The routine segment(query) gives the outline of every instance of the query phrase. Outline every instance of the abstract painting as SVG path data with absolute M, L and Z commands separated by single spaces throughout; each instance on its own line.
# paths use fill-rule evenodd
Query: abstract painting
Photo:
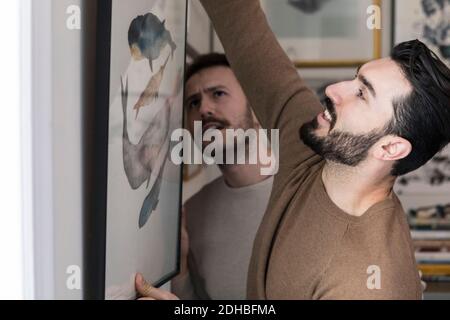
M 104 123 L 103 144 L 107 144 L 106 153 L 97 163 L 98 169 L 107 168 L 103 179 L 99 179 L 96 190 L 104 201 L 97 208 L 102 218 L 104 234 L 97 237 L 104 242 L 99 251 L 100 256 L 105 257 L 103 264 L 104 273 L 97 296 L 108 299 L 131 299 L 135 298 L 134 279 L 137 272 L 142 273 L 147 280 L 156 286 L 160 286 L 179 272 L 179 250 L 182 167 L 171 163 L 169 155 L 173 146 L 170 140 L 171 132 L 183 126 L 183 86 L 186 40 L 187 2 L 178 0 L 136 0 L 129 2 L 118 0 L 99 0 L 99 14 L 98 49 L 102 54 L 98 54 L 98 102 L 97 123 Z M 102 140 L 98 139 L 97 144 L 101 149 Z

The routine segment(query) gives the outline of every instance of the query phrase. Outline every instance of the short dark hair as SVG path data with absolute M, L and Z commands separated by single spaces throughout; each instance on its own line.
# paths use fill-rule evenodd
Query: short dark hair
M 395 176 L 402 175 L 417 169 L 423 165 L 450 142 L 450 69 L 424 44 L 417 39 L 401 43 L 394 48 L 391 54 L 391 59 L 397 64 L 412 87 L 412 92 L 406 96 L 397 98 L 393 101 L 394 111 L 394 116 L 391 133 L 406 139 L 412 144 L 412 152 L 406 157 L 396 162 L 393 167 L 391 174 Z
M 230 68 L 230 65 L 225 55 L 218 53 L 210 53 L 208 54 L 200 55 L 194 59 L 193 63 L 189 64 L 187 68 L 185 78 L 185 83 L 194 75 L 203 70 L 209 68 L 222 66 Z

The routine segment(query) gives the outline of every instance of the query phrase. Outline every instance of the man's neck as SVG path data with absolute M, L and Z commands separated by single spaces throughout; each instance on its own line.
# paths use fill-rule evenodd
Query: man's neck
M 382 174 L 363 169 L 354 168 L 338 164 L 327 162 L 322 173 L 322 180 L 325 186 L 326 191 L 331 200 L 342 210 L 350 215 L 357 216 L 361 216 L 372 206 L 388 198 L 391 193 L 395 181 L 394 177 L 390 178 L 388 173 Z
M 233 165 L 220 165 L 219 167 L 223 175 L 225 181 L 229 187 L 234 188 L 240 188 L 253 185 L 263 181 L 271 177 L 266 175 L 261 175 L 261 164 L 235 164 Z

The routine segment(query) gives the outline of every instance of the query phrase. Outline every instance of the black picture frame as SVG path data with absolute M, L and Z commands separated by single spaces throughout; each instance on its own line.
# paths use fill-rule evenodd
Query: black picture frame
M 85 218 L 84 225 L 85 229 L 84 242 L 84 267 L 83 288 L 84 298 L 88 300 L 105 300 L 105 293 L 107 229 L 108 163 L 109 124 L 110 100 L 110 84 L 112 21 L 113 0 L 97 0 L 96 62 L 95 105 L 93 124 L 92 162 L 91 166 L 92 176 L 89 180 L 93 181 L 90 187 L 93 193 L 89 211 Z M 180 273 L 181 224 L 183 166 L 179 165 L 179 171 L 180 177 L 178 207 L 178 219 L 176 268 L 167 272 L 162 278 L 151 284 L 156 287 L 160 287 Z M 178 0 L 186 1 L 185 24 L 185 38 L 184 57 L 186 57 L 187 43 L 188 0 Z M 181 92 L 184 98 L 184 85 Z M 184 115 L 182 115 L 182 126 L 184 122 Z

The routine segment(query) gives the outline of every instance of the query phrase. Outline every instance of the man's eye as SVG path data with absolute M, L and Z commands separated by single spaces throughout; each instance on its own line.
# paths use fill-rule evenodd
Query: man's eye
M 199 103 L 199 100 L 192 100 L 189 105 L 190 108 L 194 108 L 198 107 Z
M 220 97 L 226 94 L 225 93 L 224 91 L 215 91 L 214 94 L 215 97 Z
M 365 100 L 364 95 L 364 93 L 362 89 L 359 89 L 357 95 L 357 97 L 363 100 Z

